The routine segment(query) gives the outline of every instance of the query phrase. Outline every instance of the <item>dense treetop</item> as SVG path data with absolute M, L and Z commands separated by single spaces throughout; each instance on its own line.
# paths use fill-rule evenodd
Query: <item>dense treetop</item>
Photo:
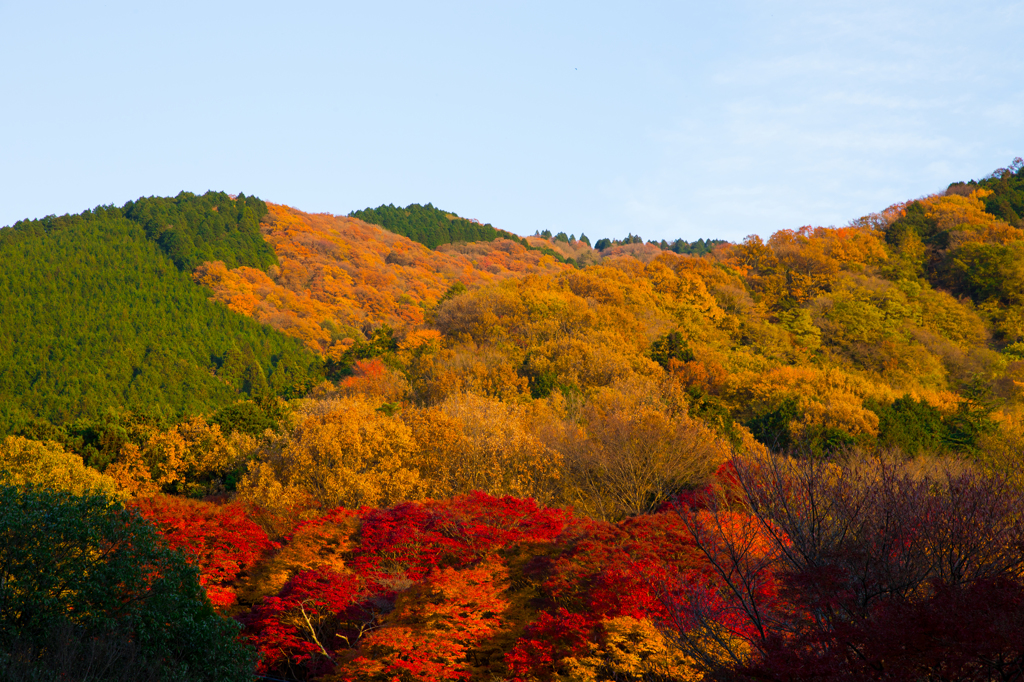
M 403 209 L 390 204 L 352 212 L 348 215 L 371 224 L 379 225 L 392 232 L 406 237 L 434 249 L 441 245 L 463 242 L 486 242 L 502 239 L 510 240 L 528 248 L 537 248 L 547 255 L 555 256 L 558 261 L 563 260 L 557 251 L 546 247 L 535 247 L 526 240 L 510 232 L 495 228 L 489 223 L 482 224 L 475 220 L 461 218 L 457 214 L 439 209 L 429 203 L 424 206 L 411 204 Z
M 261 236 L 259 222 L 267 213 L 266 203 L 255 197 L 247 197 L 243 194 L 233 198 L 222 192 L 208 192 L 200 197 L 185 191 L 173 198 L 143 197 L 122 207 L 126 217 L 142 226 L 148 238 L 156 242 L 181 270 L 190 272 L 201 263 L 211 261 L 222 261 L 229 267 L 247 266 L 263 269 L 278 262 L 274 252 Z
M 441 244 L 436 250 L 357 218 L 305 213 L 288 207 L 271 204 L 264 226 L 266 239 L 275 249 L 280 263 L 264 272 L 247 266 L 229 270 L 224 263 L 207 263 L 196 270 L 195 279 L 213 290 L 216 298 L 236 310 L 303 340 L 313 350 L 335 356 L 356 340 L 366 340 L 362 328 L 387 324 L 393 327 L 414 328 L 422 324 L 430 311 L 454 284 L 475 285 L 529 273 L 550 272 L 565 268 L 556 259 L 504 237 L 482 242 Z
M 984 198 L 985 210 L 997 217 L 1017 227 L 1024 227 L 1024 161 L 1018 156 L 1008 167 L 998 169 L 980 181 L 954 183 L 949 186 L 947 193 L 965 195 L 978 188 L 988 189 L 993 193 Z
M 461 218 L 456 214 L 438 209 L 428 202 L 425 206 L 413 203 L 404 208 L 396 207 L 391 204 L 352 212 L 348 215 L 369 223 L 379 225 L 390 231 L 407 237 L 432 249 L 441 245 L 455 242 L 492 241 L 497 238 L 518 239 L 515 235 L 495 228 L 490 223 L 482 224 L 477 221 Z
M 264 391 L 268 380 L 282 391 L 304 378 L 316 360 L 295 341 L 208 300 L 208 292 L 193 283 L 164 252 L 159 242 L 170 230 L 148 237 L 143 226 L 128 215 L 155 215 L 161 207 L 191 216 L 182 224 L 197 227 L 189 242 L 201 253 L 210 251 L 225 254 L 238 243 L 223 240 L 213 228 L 212 207 L 201 213 L 192 198 L 181 194 L 176 200 L 141 200 L 125 209 L 102 207 L 76 215 L 23 221 L 0 232 L 0 346 L 6 350 L 0 355 L 0 431 L 21 420 L 39 417 L 61 423 L 81 417 L 94 418 L 111 408 L 141 411 L 173 419 L 189 413 L 208 412 Z M 255 218 L 255 209 L 220 194 L 220 210 L 243 214 L 243 221 Z M 215 244 L 208 249 L 201 239 L 208 233 Z M 177 251 L 184 263 L 197 256 Z M 266 252 L 266 243 L 252 252 Z

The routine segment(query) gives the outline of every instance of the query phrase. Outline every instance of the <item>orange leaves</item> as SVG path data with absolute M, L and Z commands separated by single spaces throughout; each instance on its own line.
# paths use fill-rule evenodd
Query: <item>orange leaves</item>
M 1010 241 L 1024 239 L 1024 230 L 1020 230 L 986 212 L 982 199 L 991 194 L 991 190 L 977 189 L 966 197 L 953 194 L 942 196 L 934 196 L 919 200 L 925 209 L 925 216 L 936 221 L 937 229 L 956 233 L 950 244 L 954 247 L 966 242 L 994 242 L 1005 244 Z
M 399 344 L 399 349 L 405 351 L 416 351 L 431 346 L 435 347 L 439 346 L 441 339 L 441 334 L 437 330 L 431 329 L 423 329 L 410 332 Z
M 312 349 L 328 356 L 344 337 L 355 338 L 365 322 L 375 325 L 386 323 L 399 328 L 423 325 L 425 309 L 435 304 L 453 282 L 484 283 L 518 273 L 561 270 L 567 266 L 545 262 L 540 255 L 506 239 L 487 243 L 449 245 L 436 251 L 385 230 L 353 218 L 303 213 L 285 206 L 270 205 L 270 222 L 264 225 L 264 235 L 277 254 L 280 264 L 264 273 L 247 267 L 228 271 L 222 263 L 206 263 L 197 268 L 193 278 L 212 289 L 215 298 L 237 311 L 303 340 Z
M 799 303 L 804 303 L 829 290 L 842 270 L 861 271 L 866 267 L 878 265 L 887 259 L 883 232 L 860 226 L 839 228 L 805 227 L 795 230 L 782 230 L 773 234 L 766 245 L 755 235 L 748 237 L 743 244 L 731 248 L 726 259 L 743 273 L 752 289 L 764 295 L 769 308 L 775 306 L 783 295 L 787 294 Z
M 389 679 L 396 675 L 406 680 L 458 680 L 471 678 L 476 657 L 472 656 L 473 650 L 501 629 L 501 615 L 509 605 L 502 594 L 507 585 L 508 571 L 500 559 L 490 558 L 466 569 L 444 568 L 432 573 L 421 583 L 402 595 L 383 627 L 368 634 L 362 641 L 362 648 L 373 656 L 373 660 L 361 657 L 340 671 L 340 675 L 354 674 L 360 680 Z
M 701 276 L 683 266 L 683 259 L 692 260 L 700 260 L 689 256 L 677 256 L 673 254 L 665 254 L 650 262 L 645 268 L 644 273 L 654 286 L 655 291 L 671 296 L 679 302 L 693 307 L 709 321 L 716 322 L 724 316 L 714 297 L 708 292 L 705 282 Z
M 338 394 L 352 396 L 360 395 L 377 397 L 386 402 L 397 402 L 405 398 L 409 390 L 409 384 L 401 373 L 388 367 L 378 358 L 367 360 L 357 360 L 352 369 L 353 375 L 342 380 L 338 384 Z

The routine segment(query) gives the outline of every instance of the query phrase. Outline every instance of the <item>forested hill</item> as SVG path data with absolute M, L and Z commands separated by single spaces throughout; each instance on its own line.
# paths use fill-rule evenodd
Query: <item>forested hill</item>
M 491 224 L 462 218 L 455 213 L 438 209 L 429 203 L 424 206 L 417 204 L 411 204 L 403 209 L 392 204 L 351 212 L 349 216 L 384 228 L 434 249 L 442 245 L 469 242 L 489 242 L 498 239 L 509 240 L 531 250 L 536 250 L 553 257 L 560 262 L 565 262 L 565 258 L 558 250 L 545 246 L 535 246 L 525 239 L 505 230 L 494 228 Z
M 0 434 L 39 417 L 59 424 L 81 418 L 96 418 L 112 409 L 136 411 L 174 420 L 188 414 L 209 413 L 243 399 L 301 390 L 316 375 L 318 360 L 295 340 L 209 300 L 209 292 L 188 277 L 192 264 L 210 258 L 261 267 L 277 260 L 259 233 L 257 217 L 267 209 L 258 199 L 210 193 L 200 197 L 184 193 L 173 199 L 141 199 L 122 208 L 102 207 L 79 214 L 21 222 L 0 231 L 0 383 Z
M 246 197 L 243 193 L 234 199 L 222 192 L 208 192 L 201 196 L 183 192 L 173 198 L 141 198 L 122 207 L 125 217 L 141 225 L 150 239 L 155 241 L 182 271 L 191 272 L 199 263 L 222 260 L 228 267 L 249 266 L 263 269 L 278 262 L 274 252 L 261 235 L 259 222 L 268 212 L 266 204 L 256 197 Z
M 482 224 L 477 221 L 461 218 L 457 214 L 435 208 L 430 202 L 424 206 L 414 203 L 404 208 L 396 207 L 392 204 L 350 212 L 349 216 L 374 224 L 423 244 L 432 250 L 443 244 L 459 242 L 492 241 L 499 238 L 509 239 L 519 242 L 518 236 L 503 230 L 498 230 L 488 223 Z
M 976 189 L 985 189 L 992 193 L 983 199 L 985 211 L 1019 228 L 1024 228 L 1024 160 L 1018 157 L 1008 167 L 998 169 L 980 181 L 958 182 L 951 184 L 946 193 L 967 196 Z
M 140 647 L 167 662 L 220 658 L 232 675 L 217 674 L 210 660 L 187 669 L 199 679 L 360 680 L 833 680 L 1003 679 L 1024 663 L 1020 637 L 1024 614 L 1024 225 L 1024 161 L 835 227 L 804 227 L 732 243 L 658 244 L 631 237 L 597 251 L 581 236 L 529 237 L 559 250 L 567 263 L 508 239 L 426 245 L 353 217 L 306 213 L 282 205 L 262 204 L 251 198 L 181 195 L 23 223 L 0 233 L 0 433 L 1 527 L 15 529 L 14 542 L 0 542 L 0 571 L 47 580 L 56 573 L 37 537 L 42 529 L 125 528 L 109 497 L 73 498 L 92 491 L 130 502 L 200 572 L 179 603 L 159 597 L 142 622 Z M 51 632 L 106 636 L 110 631 L 74 629 L 92 620 L 120 623 L 121 605 L 135 599 L 119 577 L 91 596 L 99 572 L 89 566 L 83 590 L 6 589 L 18 609 L 0 609 L 0 679 L 13 646 L 26 638 L 55 667 Z M 222 646 L 238 629 L 181 640 L 205 621 L 181 603 L 238 617 L 261 659 Z M 74 557 L 105 558 L 108 535 L 91 535 Z M 160 587 L 146 558 L 136 584 Z M 167 618 L 167 603 L 189 616 L 184 631 Z

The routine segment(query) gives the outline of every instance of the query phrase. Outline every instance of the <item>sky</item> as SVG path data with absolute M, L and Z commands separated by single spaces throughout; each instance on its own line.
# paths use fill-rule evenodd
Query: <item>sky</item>
M 307 211 L 340 214 L 382 204 L 426 203 L 524 235 L 545 229 L 598 238 L 637 234 L 646 239 L 740 239 L 808 225 L 840 225 L 893 204 L 941 191 L 951 182 L 980 178 L 1024 154 L 1024 2 L 777 1 L 693 3 L 517 2 L 132 2 L 0 2 L 0 225 L 148 197 L 212 190 L 250 194 Z

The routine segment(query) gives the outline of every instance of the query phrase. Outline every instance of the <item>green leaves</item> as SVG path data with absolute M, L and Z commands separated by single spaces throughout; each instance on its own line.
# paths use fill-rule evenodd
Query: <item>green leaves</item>
M 184 414 L 208 412 L 265 390 L 266 377 L 255 371 L 257 366 L 270 374 L 285 355 L 293 369 L 309 368 L 316 361 L 298 342 L 208 300 L 208 292 L 178 271 L 141 227 L 117 209 L 100 208 L 83 214 L 23 223 L 0 231 L 0 345 L 0 400 L 24 415 L 63 424 L 81 417 L 96 418 L 112 406 L 174 418 Z M 147 199 L 128 206 L 124 213 L 135 215 L 148 207 L 145 219 L 156 225 L 177 215 L 156 210 L 172 206 L 181 213 L 193 203 L 214 199 L 179 196 L 176 200 Z M 252 376 L 224 379 L 212 370 L 235 347 L 253 369 Z M 249 222 L 259 212 L 247 201 L 231 202 L 224 194 L 221 210 L 250 211 Z M 175 229 L 156 235 L 158 240 L 174 233 L 181 244 L 193 238 Z M 200 221 L 201 214 L 193 210 L 200 227 L 207 224 L 216 243 L 215 225 Z M 292 390 L 283 376 L 276 380 L 282 391 Z M 0 434 L 18 425 L 0 423 Z M 232 231 L 221 235 L 230 242 Z
M 238 626 L 216 615 L 200 586 L 196 570 L 162 542 L 153 527 L 136 514 L 100 495 L 79 496 L 38 488 L 0 485 L 0 651 L 10 651 L 16 642 L 35 651 L 40 666 L 56 665 L 50 634 L 67 625 L 87 637 L 121 638 L 137 645 L 139 655 L 165 671 L 165 679 L 177 679 L 176 673 L 187 672 L 192 680 L 246 680 L 253 664 L 252 653 L 237 641 Z
M 353 211 L 349 215 L 369 223 L 381 226 L 390 231 L 407 237 L 434 249 L 443 244 L 462 241 L 492 241 L 498 238 L 518 238 L 493 226 L 461 218 L 455 214 L 438 209 L 429 203 L 427 205 L 411 204 L 403 209 L 390 205 L 384 205 L 359 211 Z
M 142 225 L 149 239 L 156 241 L 181 270 L 189 273 L 200 263 L 218 260 L 223 262 L 230 268 L 246 266 L 264 269 L 278 262 L 273 249 L 264 241 L 259 228 L 259 219 L 268 213 L 266 204 L 257 198 L 240 195 L 235 199 L 222 192 L 208 192 L 201 196 L 182 191 L 174 198 L 143 198 L 125 205 L 124 213 L 127 218 Z

